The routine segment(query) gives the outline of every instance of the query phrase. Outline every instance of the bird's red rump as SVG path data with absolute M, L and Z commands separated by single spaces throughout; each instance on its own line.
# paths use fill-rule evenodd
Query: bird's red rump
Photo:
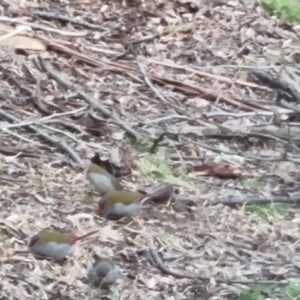
M 36 235 L 32 237 L 28 245 L 29 247 L 33 247 L 39 239 L 38 235 Z
M 103 211 L 105 207 L 105 201 L 102 201 L 100 202 L 98 208 L 99 206 L 99 211 Z
M 82 239 L 82 236 L 73 236 L 71 239 L 70 243 L 72 244 L 70 245 L 73 245 L 78 241 Z

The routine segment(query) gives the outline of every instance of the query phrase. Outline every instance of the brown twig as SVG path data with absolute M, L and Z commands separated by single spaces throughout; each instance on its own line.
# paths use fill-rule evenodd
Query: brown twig
M 147 75 L 146 72 L 143 67 L 142 64 L 137 57 L 137 54 L 132 44 L 131 43 L 130 48 L 131 52 L 134 56 L 139 69 L 144 78 L 144 80 L 147 85 L 154 93 L 160 100 L 174 108 L 179 111 L 183 113 L 186 113 L 185 109 L 182 108 L 175 104 L 174 101 L 172 101 L 163 96 L 163 94 L 155 87 L 150 79 Z
M 222 117 L 228 117 L 241 118 L 249 116 L 251 117 L 252 115 L 253 117 L 260 116 L 265 116 L 270 117 L 274 116 L 274 112 L 270 111 L 264 111 L 244 112 L 235 112 L 217 111 L 214 111 L 210 112 L 204 112 L 203 115 L 204 116 L 207 118 L 212 118 L 221 116 Z M 279 108 L 278 110 L 278 114 L 293 114 L 296 112 L 293 110 L 289 109 Z
M 284 152 L 282 154 L 282 159 L 285 160 L 286 160 L 288 151 L 290 147 L 289 147 L 291 143 L 291 137 L 290 126 L 289 121 L 287 121 L 288 135 L 288 140 L 284 147 Z
M 193 143 L 202 147 L 205 149 L 210 150 L 214 152 L 219 153 L 230 155 L 238 155 L 242 157 L 247 161 L 253 163 L 267 162 L 288 161 L 296 163 L 300 163 L 299 157 L 292 156 L 290 155 L 283 160 L 282 155 L 274 157 L 267 156 L 263 156 L 245 155 L 241 152 L 240 153 L 238 152 L 228 151 L 211 146 L 201 142 L 193 141 Z M 178 160 L 178 156 L 173 155 L 169 157 L 174 160 Z M 188 142 L 191 142 L 191 140 L 187 138 L 183 137 L 182 138 Z M 198 156 L 195 158 L 190 158 L 190 160 L 199 160 Z M 188 159 L 188 156 L 183 158 Z
M 174 201 L 181 202 L 187 205 L 197 205 L 197 202 L 199 202 L 200 198 L 199 196 L 187 195 L 183 194 L 185 195 L 180 195 L 174 194 L 173 197 Z
M 167 133 L 165 132 L 164 132 L 160 135 L 159 136 L 159 137 L 154 140 L 152 145 L 149 151 L 149 152 L 153 154 L 156 150 L 159 144 L 164 138 Z
M 189 278 L 189 279 L 209 281 L 210 277 L 205 276 L 194 273 L 191 273 L 180 271 L 175 270 L 168 267 L 164 264 L 158 253 L 153 249 L 149 249 L 149 253 L 152 258 L 158 269 L 165 273 L 173 276 L 177 278 Z M 258 284 L 265 284 L 288 285 L 290 282 L 287 280 L 278 281 L 272 280 L 249 280 L 245 281 L 241 280 L 228 279 L 214 278 L 215 281 L 220 283 L 233 284 L 241 284 L 245 285 Z
M 169 99 L 165 98 L 159 90 L 155 87 L 150 79 L 147 75 L 141 63 L 137 58 L 136 61 L 140 71 L 144 78 L 144 80 L 147 85 L 154 93 L 157 97 L 165 103 L 166 103 L 174 108 L 179 111 L 182 112 L 186 113 L 186 111 L 182 108 L 177 105 L 172 101 Z
M 284 76 L 274 77 L 271 73 L 264 70 L 256 69 L 257 68 L 250 70 L 250 74 L 254 76 L 261 82 L 265 85 L 273 89 L 275 89 L 279 91 L 282 90 L 281 95 L 283 95 L 282 91 L 283 92 L 287 94 L 286 95 L 289 99 L 289 100 L 300 103 L 300 94 L 299 89 L 290 82 L 287 82 L 284 78 Z
M 23 19 L 17 18 L 11 18 L 4 16 L 0 16 L 0 21 L 3 22 L 7 22 L 11 23 L 20 24 L 33 28 L 45 31 L 49 33 L 49 32 L 56 33 L 60 35 L 66 36 L 79 37 L 85 36 L 89 33 L 85 32 L 77 32 L 67 31 L 56 29 L 51 27 L 38 24 L 32 22 L 32 23 L 24 21 Z
M 64 15 L 58 12 L 37 11 L 36 11 L 33 14 L 36 16 L 43 18 L 59 20 L 58 21 L 68 22 L 72 24 L 78 25 L 91 29 L 101 29 L 105 30 L 105 27 L 101 26 L 102 25 L 95 24 L 82 20 L 81 20 Z
M 113 58 L 116 60 L 118 60 L 123 58 L 128 54 L 132 53 L 132 48 L 135 44 L 136 45 L 140 44 L 144 42 L 148 42 L 151 41 L 160 36 L 160 34 L 153 34 L 155 35 L 150 35 L 143 37 L 140 38 L 132 41 L 130 41 L 124 45 L 124 47 L 125 51 L 123 53 L 119 54 Z
M 73 160 L 83 166 L 84 164 L 82 160 L 77 153 L 64 142 L 65 141 L 61 142 L 51 137 L 42 131 L 38 129 L 31 125 L 25 125 L 25 127 L 39 135 L 41 137 L 49 143 L 61 149 L 67 153 Z M 20 122 L 20 120 L 7 112 L 0 110 L 0 115 L 1 115 L 10 121 L 15 122 Z
M 52 119 L 59 117 L 70 115 L 74 115 L 79 112 L 83 111 L 85 108 L 86 107 L 81 107 L 81 108 L 74 110 L 61 113 L 55 113 L 51 115 L 34 120 L 28 121 L 22 121 L 19 123 L 12 124 L 8 125 L 5 125 L 1 126 L 2 128 L 9 129 L 13 128 L 22 127 L 30 125 L 34 125 L 36 124 L 40 125 L 47 122 Z M 57 122 L 63 122 L 59 120 L 58 120 Z M 54 123 L 57 120 L 53 120 Z
M 140 142 L 140 138 L 137 133 L 130 127 L 123 123 L 114 111 L 110 111 L 102 105 L 97 102 L 92 96 L 79 89 L 69 81 L 66 77 L 66 75 L 60 72 L 54 68 L 50 62 L 43 59 L 39 55 L 39 60 L 44 70 L 56 81 L 62 86 L 78 93 L 93 109 L 97 109 L 101 111 L 105 116 L 112 119 L 117 124 L 121 127 L 136 140 Z
M 249 260 L 246 259 L 238 254 L 238 252 L 232 248 L 228 247 L 218 236 L 215 236 L 215 238 L 221 246 L 223 249 L 227 249 L 225 251 L 241 261 L 242 262 L 246 263 L 248 265 L 250 264 Z M 210 219 L 205 207 L 203 207 L 203 212 L 205 216 L 208 226 L 210 230 L 211 234 L 216 231 L 213 227 Z
M 196 68 L 192 68 L 188 66 L 182 65 L 177 64 L 172 61 L 161 60 L 161 61 L 150 58 L 144 58 L 145 61 L 151 64 L 155 64 L 167 67 L 174 68 L 179 70 L 183 70 L 199 76 L 217 80 L 217 81 L 229 84 L 236 84 L 247 87 L 252 88 L 260 89 L 261 90 L 267 91 L 271 90 L 267 88 L 254 83 L 242 80 L 234 80 L 228 77 L 229 76 L 216 75 L 208 72 L 204 72 L 199 70 Z
M 147 42 L 155 40 L 156 38 L 160 37 L 160 34 L 156 33 L 158 34 L 156 34 L 145 36 L 131 41 L 130 40 L 128 44 L 135 45 L 140 44 L 144 42 Z

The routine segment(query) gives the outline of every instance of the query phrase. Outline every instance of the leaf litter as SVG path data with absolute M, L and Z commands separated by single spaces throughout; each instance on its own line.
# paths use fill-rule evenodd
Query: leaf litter
M 298 61 L 297 45 L 300 33 L 297 27 L 267 16 L 260 7 L 243 5 L 238 1 L 207 3 L 200 1 L 133 1 L 52 3 L 23 1 L 20 6 L 8 3 L 1 18 L 1 79 L 0 206 L 1 299 L 8 299 L 162 299 L 237 299 L 239 291 L 250 284 L 286 284 L 297 281 L 299 274 L 299 209 L 288 201 L 299 202 L 298 164 L 300 156 L 297 140 L 300 132 L 297 114 L 297 84 L 299 70 L 291 65 Z M 169 179 L 177 190 L 174 196 L 175 201 L 147 203 L 141 213 L 130 221 L 111 222 L 98 217 L 95 212 L 98 198 L 82 174 L 85 160 L 90 159 L 97 153 L 109 158 L 112 148 L 119 151 L 117 162 L 109 163 L 111 170 L 134 167 L 132 178 L 126 177 L 123 184 L 132 190 Z M 63 264 L 45 260 L 37 260 L 28 253 L 13 253 L 27 248 L 28 238 L 46 226 L 82 234 L 99 228 L 99 233 L 76 246 L 74 254 Z M 81 281 L 94 253 L 112 258 L 122 268 L 122 276 L 110 291 L 95 290 Z M 262 200 L 270 204 L 274 198 L 284 207 L 283 218 L 251 212 L 246 203 Z M 277 65 L 283 63 L 287 66 L 281 73 Z M 197 200 L 190 203 L 182 201 L 194 196 Z

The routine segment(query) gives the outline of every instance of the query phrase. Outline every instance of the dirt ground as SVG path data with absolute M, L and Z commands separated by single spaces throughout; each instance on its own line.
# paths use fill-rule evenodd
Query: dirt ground
M 0 21 L 2 30 L 1 38 L 0 176 L 0 299 L 128 299 L 132 300 L 271 299 L 300 299 L 299 268 L 300 213 L 298 203 L 300 150 L 298 146 L 299 111 L 293 99 L 298 97 L 298 69 L 300 28 L 267 15 L 258 4 L 239 1 L 100 1 L 85 0 L 67 1 L 34 1 L 2 0 Z M 98 196 L 83 175 L 83 164 L 97 153 L 111 160 L 116 153 L 131 173 L 123 183 L 129 190 L 163 181 L 171 184 L 177 192 L 175 199 L 161 203 L 147 203 L 136 217 L 115 222 L 100 218 L 96 213 Z M 74 254 L 64 263 L 36 259 L 29 253 L 16 254 L 15 251 L 26 250 L 30 237 L 45 227 L 82 234 L 99 228 L 99 233 L 76 245 Z M 111 258 L 121 267 L 122 275 L 110 290 L 96 290 L 82 282 L 94 253 Z

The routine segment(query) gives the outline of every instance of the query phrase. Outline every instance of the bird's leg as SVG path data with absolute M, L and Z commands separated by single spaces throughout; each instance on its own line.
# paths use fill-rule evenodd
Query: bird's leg
M 61 266 L 65 265 L 65 264 L 68 260 L 68 258 L 62 258 L 64 259 L 57 260 L 58 264 Z
M 141 227 L 142 227 L 141 220 L 136 216 L 130 216 L 131 220 L 129 224 L 128 225 L 132 224 L 136 224 L 140 226 Z

